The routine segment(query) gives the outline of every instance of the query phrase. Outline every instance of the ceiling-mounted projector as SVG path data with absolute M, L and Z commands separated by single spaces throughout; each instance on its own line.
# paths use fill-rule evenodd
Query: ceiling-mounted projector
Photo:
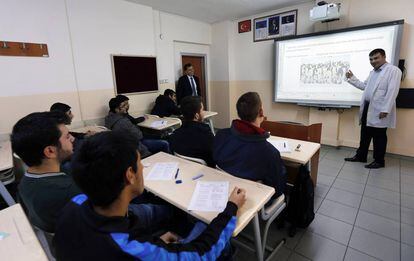
M 318 6 L 316 6 L 310 10 L 310 20 L 313 21 L 317 21 L 328 22 L 336 20 L 339 20 L 340 14 L 340 3 L 331 3 L 329 4 L 324 1 L 318 3 Z

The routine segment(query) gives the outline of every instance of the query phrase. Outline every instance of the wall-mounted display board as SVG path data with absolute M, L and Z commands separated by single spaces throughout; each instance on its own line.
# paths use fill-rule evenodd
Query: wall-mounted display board
M 19 42 L 1 41 L 0 39 L 0 55 L 5 56 L 18 56 L 41 57 L 49 57 L 48 49 L 47 44 L 41 43 L 33 43 Z
M 280 37 L 296 35 L 297 27 L 297 10 L 293 10 L 291 11 L 285 12 L 277 14 L 267 16 L 254 19 L 254 31 L 253 38 L 254 42 L 275 39 Z

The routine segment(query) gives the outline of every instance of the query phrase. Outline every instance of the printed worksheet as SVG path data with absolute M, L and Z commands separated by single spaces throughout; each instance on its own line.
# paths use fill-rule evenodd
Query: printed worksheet
M 167 121 L 165 120 L 158 120 L 153 122 L 149 125 L 154 128 L 159 128 L 163 127 L 167 125 Z
M 200 211 L 211 212 L 220 212 L 224 210 L 227 204 L 229 192 L 229 182 L 218 182 L 198 181 L 191 200 L 188 210 Z
M 159 163 L 155 163 L 152 168 L 148 175 L 146 176 L 145 180 L 172 180 L 177 171 L 179 162 L 161 162 Z

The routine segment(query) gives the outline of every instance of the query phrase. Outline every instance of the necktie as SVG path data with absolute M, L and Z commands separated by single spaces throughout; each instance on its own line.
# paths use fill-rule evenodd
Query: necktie
M 192 96 L 198 96 L 196 86 L 194 85 L 196 85 L 193 77 L 190 77 L 190 82 L 192 89 Z

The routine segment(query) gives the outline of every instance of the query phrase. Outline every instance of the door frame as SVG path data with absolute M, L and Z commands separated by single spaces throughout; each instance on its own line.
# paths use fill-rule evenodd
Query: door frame
M 181 74 L 182 76 L 183 74 L 183 70 L 182 57 L 184 56 L 188 56 L 203 57 L 204 59 L 204 82 L 206 94 L 206 101 L 208 109 L 210 109 L 209 96 L 208 76 L 208 70 L 207 63 L 208 65 L 207 58 L 207 54 L 203 53 L 196 53 L 184 52 L 180 52 L 180 60 L 181 68 L 180 66 Z

